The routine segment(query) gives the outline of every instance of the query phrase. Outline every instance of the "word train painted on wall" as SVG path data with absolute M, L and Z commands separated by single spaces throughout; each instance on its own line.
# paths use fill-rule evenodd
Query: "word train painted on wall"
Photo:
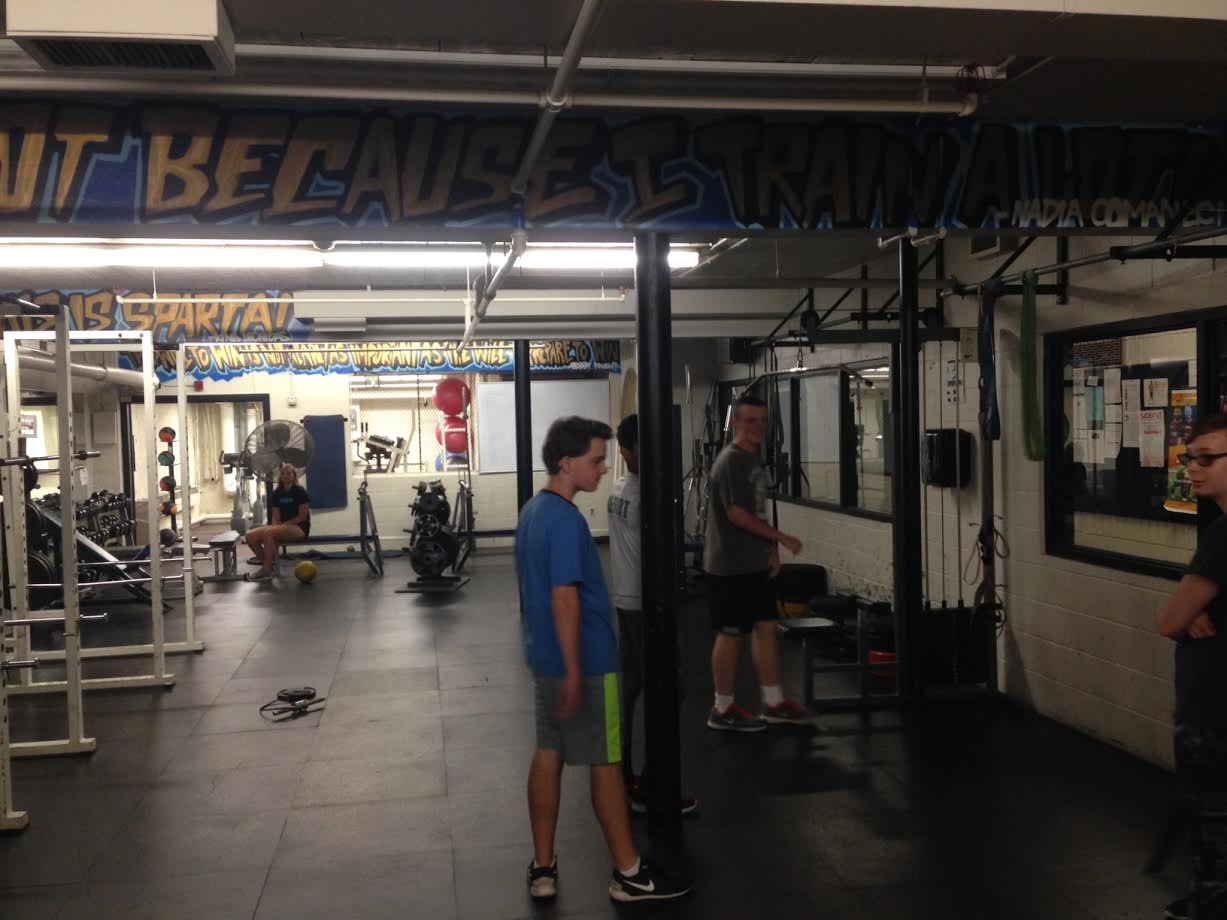
M 441 114 L 401 109 L 251 109 L 165 104 L 106 107 L 30 101 L 0 105 L 0 219 L 16 223 L 143 225 L 158 223 L 311 228 L 322 239 L 380 227 L 512 228 L 516 226 L 683 230 L 887 228 L 914 223 L 958 229 L 1162 227 L 1177 217 L 1188 225 L 1227 225 L 1227 139 L 1221 127 L 1009 124 L 942 118 L 799 118 L 564 115 L 556 122 L 522 201 L 510 186 L 532 130 L 534 114 Z

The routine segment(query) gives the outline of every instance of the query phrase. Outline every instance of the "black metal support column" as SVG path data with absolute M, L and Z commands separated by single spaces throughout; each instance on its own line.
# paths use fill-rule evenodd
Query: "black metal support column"
M 895 439 L 892 484 L 893 499 L 894 601 L 896 637 L 896 648 L 899 654 L 899 694 L 904 701 L 916 700 L 921 690 L 916 619 L 922 611 L 922 546 L 920 445 L 920 401 L 919 272 L 917 252 L 911 241 L 905 238 L 899 242 L 899 283 L 900 337 L 893 367 L 892 394 Z
M 642 597 L 645 627 L 645 673 L 644 677 L 645 753 L 651 780 L 647 789 L 650 822 L 653 830 L 666 836 L 680 836 L 680 754 L 677 669 L 678 657 L 676 600 L 678 563 L 675 536 L 675 507 L 680 499 L 680 484 L 673 476 L 676 464 L 673 430 L 671 301 L 667 234 L 645 233 L 635 236 L 637 312 L 637 347 L 642 543 Z
M 531 374 L 529 340 L 517 338 L 514 342 L 514 386 L 516 449 L 517 493 L 517 508 L 522 508 L 534 494 L 531 411 Z

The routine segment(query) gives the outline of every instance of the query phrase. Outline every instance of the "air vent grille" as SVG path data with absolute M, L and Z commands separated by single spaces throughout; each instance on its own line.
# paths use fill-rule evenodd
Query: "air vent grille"
M 40 39 L 30 42 L 53 67 L 71 69 L 135 69 L 169 71 L 215 71 L 215 65 L 201 45 L 186 42 L 98 41 L 59 39 Z

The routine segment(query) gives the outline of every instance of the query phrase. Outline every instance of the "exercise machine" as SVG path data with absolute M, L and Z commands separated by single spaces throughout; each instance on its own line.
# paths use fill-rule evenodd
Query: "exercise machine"
M 419 482 L 416 488 L 416 497 L 410 508 L 413 527 L 404 529 L 410 534 L 409 562 L 417 577 L 397 593 L 444 592 L 453 591 L 468 583 L 469 578 L 461 574 L 474 548 L 475 514 L 473 509 L 471 484 L 465 479 L 458 484 L 455 508 L 450 505 L 442 481 Z

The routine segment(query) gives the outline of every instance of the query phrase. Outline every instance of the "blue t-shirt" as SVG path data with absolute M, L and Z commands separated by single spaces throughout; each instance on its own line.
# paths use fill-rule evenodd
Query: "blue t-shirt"
M 616 672 L 618 668 L 617 640 L 610 599 L 595 544 L 584 516 L 573 503 L 554 492 L 542 491 L 525 504 L 519 515 L 515 541 L 516 568 L 525 620 L 525 649 L 528 666 L 534 673 L 555 678 L 565 677 L 565 667 L 557 636 L 552 608 L 551 590 L 554 586 L 578 585 L 581 612 L 580 647 L 582 669 L 585 676 L 596 676 Z

